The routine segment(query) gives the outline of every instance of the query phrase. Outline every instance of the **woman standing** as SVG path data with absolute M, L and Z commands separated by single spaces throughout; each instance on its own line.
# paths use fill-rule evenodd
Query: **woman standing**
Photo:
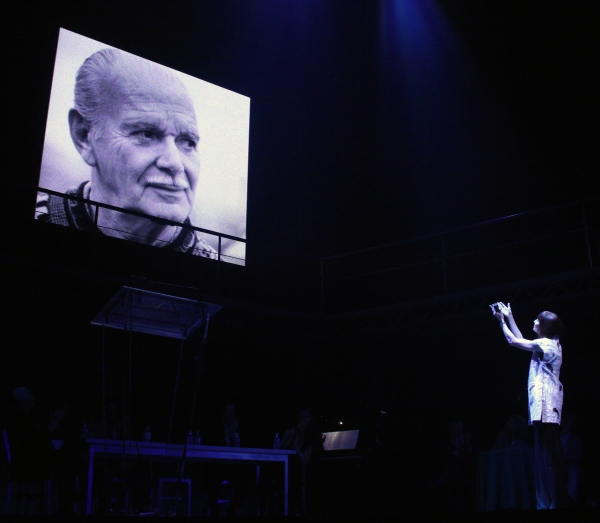
M 552 509 L 565 507 L 567 503 L 566 476 L 560 441 L 559 428 L 562 414 L 563 396 L 563 386 L 559 380 L 560 369 L 562 362 L 562 349 L 559 339 L 563 329 L 562 323 L 556 314 L 546 311 L 539 314 L 533 325 L 533 330 L 538 337 L 534 340 L 524 339 L 514 320 L 511 308 L 499 302 L 491 306 L 494 315 L 498 319 L 508 343 L 520 349 L 532 352 L 528 381 L 529 423 L 533 426 L 535 458 L 535 481 L 537 504 L 537 509 Z

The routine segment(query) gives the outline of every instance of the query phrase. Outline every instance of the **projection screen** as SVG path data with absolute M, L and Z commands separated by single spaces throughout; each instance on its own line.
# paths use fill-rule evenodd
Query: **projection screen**
M 78 72 L 86 60 L 98 51 L 115 48 L 61 28 L 57 49 L 38 188 L 72 195 L 231 236 L 240 239 L 246 239 L 247 185 L 250 101 L 247 97 L 121 50 L 93 56 L 94 67 L 86 69 L 86 83 L 80 83 L 80 107 L 76 108 L 74 90 Z M 66 226 L 99 231 L 107 235 L 216 259 L 219 236 L 186 228 L 167 226 L 159 220 L 148 220 L 135 215 L 100 209 L 39 191 L 35 218 Z M 241 265 L 245 265 L 245 243 L 231 238 L 221 238 L 221 260 Z

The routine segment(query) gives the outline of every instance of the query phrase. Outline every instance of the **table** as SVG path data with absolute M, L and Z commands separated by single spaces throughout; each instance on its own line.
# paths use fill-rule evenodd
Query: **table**
M 179 460 L 183 457 L 184 444 L 169 444 L 158 442 L 111 440 L 107 439 L 95 439 L 91 438 L 86 440 L 89 446 L 88 484 L 87 495 L 86 514 L 91 514 L 94 470 L 95 458 L 97 454 L 128 455 L 133 455 L 151 460 Z M 282 462 L 284 466 L 284 514 L 288 515 L 288 488 L 289 456 L 295 454 L 294 451 L 284 450 L 193 445 L 187 444 L 186 461 L 202 461 L 223 460 L 231 462 L 238 461 L 247 461 L 256 462 L 259 467 L 261 462 Z
M 476 508 L 480 511 L 492 511 L 502 509 L 527 508 L 537 508 L 534 479 L 534 453 L 532 448 L 526 447 L 511 448 L 494 450 L 480 453 L 478 459 Z

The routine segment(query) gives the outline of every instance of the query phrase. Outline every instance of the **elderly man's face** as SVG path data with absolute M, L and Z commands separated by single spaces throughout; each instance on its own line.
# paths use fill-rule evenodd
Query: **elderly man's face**
M 131 64 L 126 63 L 116 67 L 111 78 L 106 81 L 109 88 L 105 90 L 104 108 L 106 116 L 90 134 L 90 142 L 95 162 L 92 174 L 92 186 L 91 199 L 98 199 L 115 206 L 181 222 L 187 218 L 192 208 L 200 165 L 198 150 L 199 137 L 193 105 L 182 85 L 173 78 L 163 74 L 158 74 L 155 67 L 142 65 L 131 71 Z

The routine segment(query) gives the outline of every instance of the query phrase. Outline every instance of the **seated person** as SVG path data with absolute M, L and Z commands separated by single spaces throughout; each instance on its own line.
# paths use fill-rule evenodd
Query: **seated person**
M 560 429 L 560 440 L 566 468 L 567 476 L 567 488 L 570 501 L 573 506 L 577 506 L 580 501 L 580 487 L 583 474 L 583 445 L 580 436 L 573 432 L 574 423 L 573 418 L 569 415 L 564 415 L 562 421 Z
M 205 469 L 205 477 L 208 501 L 211 516 L 215 517 L 219 515 L 219 498 L 222 485 L 225 481 L 233 492 L 232 498 L 227 505 L 227 516 L 239 515 L 241 505 L 245 496 L 250 479 L 247 468 L 243 464 L 237 465 L 233 464 L 209 463 Z M 235 404 L 226 402 L 220 409 L 218 421 L 205 430 L 202 442 L 207 445 L 231 447 L 240 446 L 239 423 L 237 418 Z
M 504 428 L 498 435 L 493 445 L 493 450 L 500 449 L 530 446 L 528 444 L 528 426 L 525 418 L 517 414 L 513 414 L 508 419 L 505 424 Z
M 62 419 L 66 416 L 68 411 L 66 407 L 56 411 L 50 416 L 45 416 L 36 406 L 35 398 L 32 392 L 26 387 L 17 387 L 11 392 L 12 406 L 7 410 L 5 422 L 6 435 L 10 448 L 11 458 L 9 468 L 9 474 L 12 479 L 21 480 L 54 480 L 59 494 L 59 512 L 63 514 L 72 513 L 77 494 L 75 487 L 75 472 L 73 468 L 73 460 L 63 452 L 56 451 L 52 443 L 52 436 Z
M 315 459 L 323 450 L 323 437 L 312 417 L 311 413 L 306 409 L 301 409 L 298 413 L 296 425 L 285 432 L 281 442 L 281 449 L 295 451 L 297 459 L 290 462 L 290 501 L 293 513 L 297 515 L 307 515 L 307 510 L 306 502 L 307 490 L 311 490 L 314 485 L 315 474 L 314 467 Z

